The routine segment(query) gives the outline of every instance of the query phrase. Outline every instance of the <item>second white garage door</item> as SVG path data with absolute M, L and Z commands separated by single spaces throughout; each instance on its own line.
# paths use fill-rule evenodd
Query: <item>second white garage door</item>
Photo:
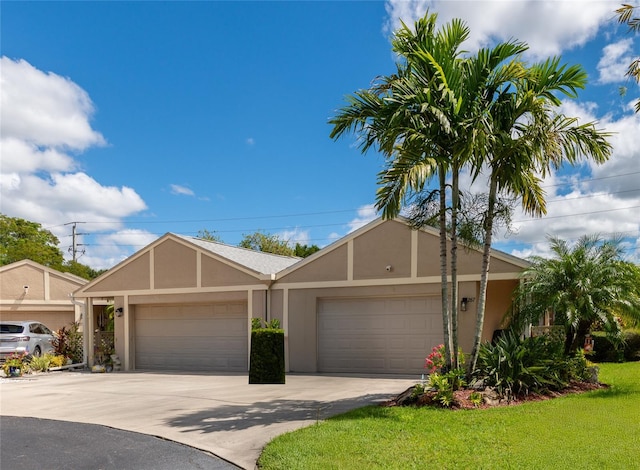
M 135 307 L 135 369 L 206 371 L 247 371 L 248 323 L 246 302 L 231 303 L 184 305 L 140 305 Z
M 440 297 L 404 297 L 402 298 L 373 298 L 323 299 L 318 302 L 318 368 L 320 372 L 387 373 L 420 374 L 423 370 L 425 358 L 431 351 L 432 347 L 442 343 L 442 325 Z

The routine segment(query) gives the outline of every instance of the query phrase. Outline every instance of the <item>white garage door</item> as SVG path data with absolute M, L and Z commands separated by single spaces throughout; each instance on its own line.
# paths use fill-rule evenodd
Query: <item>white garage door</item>
M 246 371 L 248 362 L 247 347 L 248 322 L 246 302 L 200 305 L 136 306 L 135 313 L 135 364 L 136 369 L 204 371 Z
M 440 297 L 412 297 L 410 298 L 378 298 L 324 299 L 319 302 L 318 329 L 318 367 L 320 372 L 381 373 L 397 373 L 418 374 L 423 372 L 425 358 L 430 352 L 432 347 L 442 343 L 442 323 Z

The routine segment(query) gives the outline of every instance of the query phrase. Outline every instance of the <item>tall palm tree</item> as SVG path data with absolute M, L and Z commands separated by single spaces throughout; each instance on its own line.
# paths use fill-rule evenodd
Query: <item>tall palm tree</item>
M 489 97 L 486 107 L 488 119 L 477 132 L 486 134 L 483 139 L 488 145 L 475 147 L 477 152 L 473 170 L 475 178 L 484 170 L 489 170 L 489 186 L 488 205 L 485 217 L 483 255 L 480 286 L 476 314 L 476 325 L 473 349 L 467 365 L 469 375 L 474 371 L 481 342 L 485 310 L 495 207 L 498 194 L 520 197 L 524 212 L 534 216 L 541 216 L 546 213 L 546 205 L 541 180 L 552 168 L 559 169 L 563 163 L 574 164 L 581 158 L 588 158 L 600 164 L 608 159 L 612 148 L 605 138 L 610 134 L 597 130 L 594 123 L 578 124 L 576 119 L 557 114 L 555 110 L 561 103 L 557 94 L 575 98 L 579 88 L 585 88 L 586 74 L 581 67 L 560 65 L 559 58 L 553 58 L 526 68 L 521 76 L 511 82 L 512 87 L 496 90 L 496 97 Z
M 436 29 L 436 14 L 428 14 L 416 22 L 414 31 L 405 25 L 395 34 L 392 48 L 403 60 L 397 67 L 397 73 L 380 79 L 372 88 L 359 91 L 347 98 L 348 103 L 330 122 L 334 127 L 330 137 L 337 138 L 352 130 L 359 134 L 361 149 L 364 153 L 375 145 L 386 158 L 386 168 L 379 173 L 376 206 L 385 218 L 396 217 L 411 196 L 424 194 L 430 181 L 437 176 L 438 190 L 439 208 L 441 289 L 446 362 L 449 367 L 457 367 L 457 333 L 457 224 L 459 200 L 458 176 L 461 169 L 469 162 L 477 139 L 475 126 L 484 119 L 484 98 L 488 88 L 497 89 L 509 80 L 522 74 L 522 68 L 514 57 L 528 47 L 518 42 L 503 43 L 492 49 L 484 50 L 481 59 L 464 57 L 461 46 L 469 34 L 469 29 L 459 19 Z M 451 249 L 450 273 L 447 272 L 447 243 Z M 501 67 L 497 73 L 496 67 L 511 58 L 510 66 Z M 447 177 L 452 179 L 449 200 Z M 450 217 L 446 218 L 450 199 Z
M 637 13 L 636 9 L 640 9 L 640 6 L 634 6 L 630 4 L 622 4 L 622 6 L 615 11 L 618 17 L 618 22 L 628 25 L 630 31 L 636 33 L 640 32 L 640 16 L 634 16 L 634 12 Z M 625 75 L 633 79 L 640 84 L 640 58 L 636 57 L 629 65 Z M 640 114 L 640 99 L 637 99 L 635 106 L 635 112 Z M 624 90 L 626 93 L 626 86 Z
M 550 308 L 555 314 L 555 324 L 565 326 L 566 335 L 565 352 L 569 353 L 573 352 L 582 345 L 586 334 L 595 322 L 601 322 L 609 332 L 619 331 L 616 317 L 623 317 L 635 322 L 640 321 L 640 300 L 639 267 L 622 260 L 622 251 L 619 240 L 602 240 L 598 235 L 582 236 L 575 245 L 571 246 L 565 241 L 558 238 L 550 238 L 550 243 L 554 258 L 532 257 L 532 266 L 523 273 L 523 279 L 518 291 L 518 298 L 523 306 L 514 316 L 513 321 L 517 326 L 537 322 Z
M 359 136 L 363 153 L 375 145 L 386 159 L 386 167 L 378 175 L 379 188 L 376 195 L 376 207 L 386 219 L 398 216 L 407 198 L 412 194 L 421 193 L 432 179 L 437 177 L 439 186 L 440 214 L 440 258 L 444 344 L 447 366 L 455 366 L 456 355 L 451 353 L 455 348 L 448 298 L 446 212 L 446 178 L 455 157 L 454 145 L 457 140 L 458 89 L 461 82 L 460 64 L 462 60 L 460 46 L 467 38 L 470 30 L 457 19 L 438 30 L 436 26 L 437 14 L 427 15 L 415 23 L 415 31 L 404 25 L 393 38 L 393 49 L 402 60 L 397 65 L 397 74 L 380 78 L 371 89 L 358 91 L 347 98 L 348 105 L 340 110 L 330 122 L 334 127 L 330 136 L 335 139 L 347 132 L 355 131 Z

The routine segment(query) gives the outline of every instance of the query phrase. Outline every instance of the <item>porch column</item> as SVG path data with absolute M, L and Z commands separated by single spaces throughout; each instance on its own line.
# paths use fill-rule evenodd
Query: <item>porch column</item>
M 131 328 L 131 323 L 132 319 L 130 313 L 128 298 L 128 295 L 125 294 L 123 304 L 124 332 L 124 371 L 131 371 L 131 339 L 130 337 L 132 329 Z
M 95 327 L 93 307 L 93 298 L 86 298 L 86 306 L 84 314 L 84 319 L 83 344 L 84 350 L 83 354 L 86 364 L 90 367 L 94 365 L 94 331 Z

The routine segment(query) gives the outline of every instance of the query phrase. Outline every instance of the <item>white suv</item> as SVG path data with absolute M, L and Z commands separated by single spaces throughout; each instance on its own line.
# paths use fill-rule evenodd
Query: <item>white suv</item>
M 40 356 L 45 353 L 53 351 L 52 342 L 55 336 L 50 329 L 41 323 L 34 321 L 0 321 L 0 360 L 4 360 L 10 355 L 14 353 Z

